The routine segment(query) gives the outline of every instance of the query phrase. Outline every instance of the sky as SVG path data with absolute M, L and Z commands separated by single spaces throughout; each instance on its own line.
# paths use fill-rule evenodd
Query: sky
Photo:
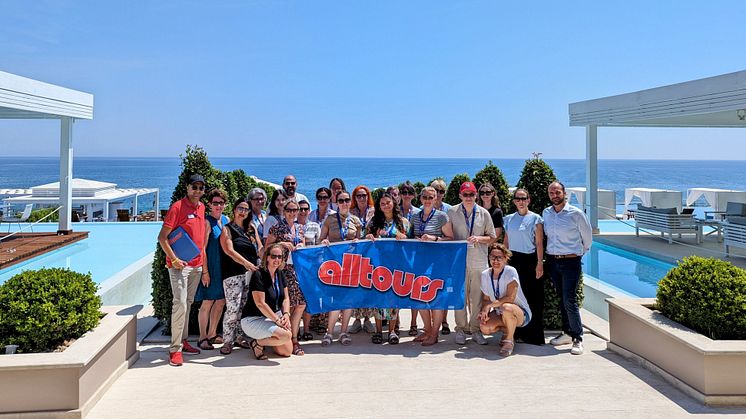
M 211 156 L 257 157 L 267 156 L 458 157 L 527 158 L 535 151 L 550 159 L 585 157 L 585 129 L 568 125 L 569 103 L 707 77 L 746 69 L 746 45 L 743 34 L 746 11 L 741 2 L 657 1 L 578 2 L 538 1 L 315 1 L 141 2 L 0 0 L 0 70 L 94 94 L 94 120 L 77 122 L 73 129 L 76 156 L 178 156 L 188 144 L 201 144 Z M 599 128 L 599 157 L 603 159 L 746 159 L 743 129 Z M 59 122 L 0 120 L 0 156 L 53 156 L 59 153 Z

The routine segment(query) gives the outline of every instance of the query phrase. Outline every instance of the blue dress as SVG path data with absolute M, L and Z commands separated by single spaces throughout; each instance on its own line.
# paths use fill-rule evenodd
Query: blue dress
M 220 242 L 220 236 L 222 233 L 222 227 L 229 223 L 228 217 L 224 215 L 221 216 L 221 223 L 210 215 L 206 215 L 205 218 L 210 224 L 211 230 L 209 235 L 206 249 L 206 253 L 210 278 L 210 285 L 206 288 L 200 280 L 195 296 L 195 301 L 210 300 L 219 300 L 225 298 L 222 281 L 221 268 L 221 258 L 224 257 Z

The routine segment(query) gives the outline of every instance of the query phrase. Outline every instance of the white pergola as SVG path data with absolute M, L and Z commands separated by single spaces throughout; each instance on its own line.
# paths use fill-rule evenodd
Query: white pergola
M 0 71 L 0 119 L 60 119 L 60 156 L 59 203 L 61 205 L 58 232 L 65 233 L 72 231 L 71 215 L 72 199 L 73 130 L 73 123 L 79 119 L 93 119 L 93 95 Z
M 598 127 L 707 127 L 742 128 L 746 127 L 746 70 L 732 73 L 629 93 L 569 104 L 569 125 L 586 127 L 586 187 L 588 191 L 589 219 L 594 230 L 598 232 L 598 172 L 597 139 Z

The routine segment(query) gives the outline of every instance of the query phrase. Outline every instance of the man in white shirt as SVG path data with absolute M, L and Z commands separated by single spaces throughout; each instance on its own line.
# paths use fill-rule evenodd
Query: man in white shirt
M 297 203 L 303 200 L 310 202 L 306 196 L 300 193 L 296 192 L 297 188 L 297 181 L 294 175 L 287 175 L 283 181 L 283 189 L 287 196 L 288 196 L 288 200 L 292 200 Z
M 579 308 L 577 300 L 577 290 L 582 272 L 581 258 L 590 248 L 592 241 L 592 229 L 583 211 L 567 203 L 564 185 L 558 181 L 553 181 L 548 188 L 548 194 L 553 205 L 543 210 L 544 230 L 547 240 L 546 256 L 555 290 L 560 297 L 560 306 L 563 333 L 549 341 L 554 346 L 572 344 L 571 354 L 578 355 L 583 353 L 582 337 L 583 331 Z

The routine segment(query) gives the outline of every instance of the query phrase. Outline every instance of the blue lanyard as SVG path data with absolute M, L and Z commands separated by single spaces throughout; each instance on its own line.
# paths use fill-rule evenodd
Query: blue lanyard
M 364 231 L 367 224 L 367 216 L 368 208 L 366 205 L 366 208 L 364 212 L 362 210 L 358 208 L 359 216 L 362 226 L 362 228 Z
M 279 311 L 280 292 L 281 292 L 280 286 L 279 275 L 277 271 L 276 270 L 275 275 L 273 287 L 276 293 L 275 308 L 275 312 Z
M 430 214 L 426 220 L 423 219 L 424 209 L 420 212 L 419 217 L 421 222 L 419 226 L 419 231 L 420 235 L 422 235 L 428 223 L 432 218 L 435 214 L 436 210 L 433 208 Z
M 491 281 L 490 283 L 492 287 L 495 299 L 496 300 L 500 299 L 499 298 L 499 280 L 501 276 L 503 273 L 504 269 L 501 271 L 497 277 L 497 283 L 495 283 L 494 274 L 494 269 L 491 269 Z
M 258 229 L 259 235 L 261 236 L 263 235 L 264 223 L 261 219 L 261 218 L 256 216 L 256 214 L 251 214 L 253 215 L 253 219 L 256 221 Z M 260 213 L 260 215 L 265 215 L 262 213 Z
M 393 219 L 391 222 L 391 226 L 387 229 L 386 233 L 386 237 L 396 237 L 396 235 L 394 232 L 396 225 L 395 221 Z
M 469 227 L 469 237 L 473 235 L 473 231 L 475 218 L 476 210 L 476 206 L 475 204 L 472 210 L 472 214 L 471 223 L 469 223 L 469 219 L 464 206 L 462 206 L 462 210 L 465 218 L 465 222 Z
M 405 214 L 407 218 L 408 221 L 411 222 L 412 213 L 412 209 L 413 209 L 410 205 L 410 210 Z M 400 204 L 400 206 L 402 214 L 404 214 L 405 211 L 404 210 L 403 204 Z
M 295 223 L 294 222 L 293 228 L 294 226 L 295 230 L 293 238 L 293 244 L 296 245 L 300 243 L 301 239 L 299 235 L 299 229 L 300 231 L 303 227 L 299 225 L 301 224 Z
M 348 226 L 349 219 L 349 215 L 345 220 L 345 224 L 343 228 L 340 217 L 339 212 L 337 212 L 336 215 L 340 232 L 341 238 L 342 241 L 346 240 L 346 236 L 349 229 L 349 224 Z

